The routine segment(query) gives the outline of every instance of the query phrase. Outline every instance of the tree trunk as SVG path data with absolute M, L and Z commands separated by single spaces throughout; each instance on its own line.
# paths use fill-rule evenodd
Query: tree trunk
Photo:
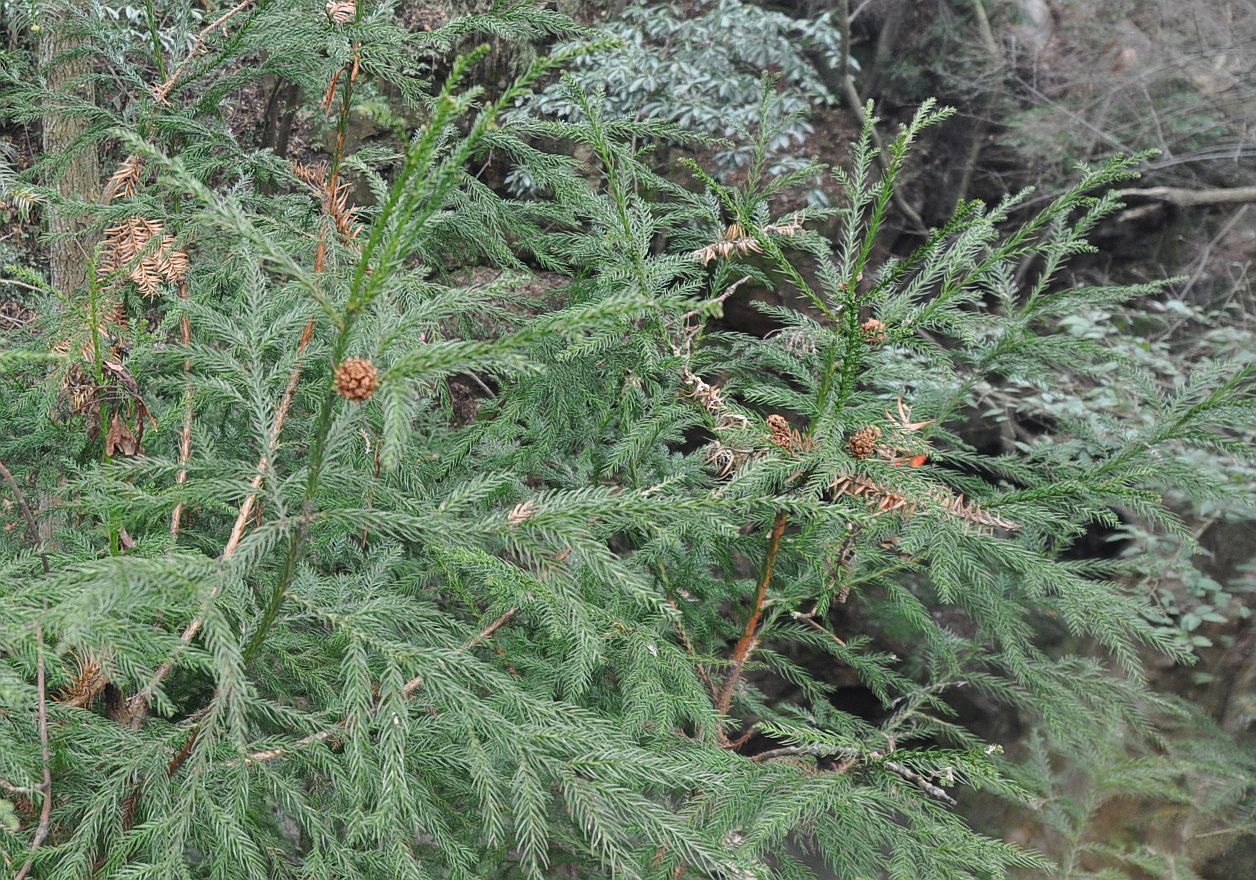
M 62 204 L 48 206 L 46 214 L 50 245 L 50 281 L 53 288 L 69 293 L 87 285 L 87 265 L 94 243 L 86 218 L 73 216 Z M 63 14 L 50 9 L 43 22 L 43 36 L 40 41 L 39 59 L 50 90 L 94 101 L 94 88 L 86 79 L 91 69 L 90 59 L 85 57 L 67 59 L 60 57 L 76 45 L 76 40 L 66 35 Z M 56 185 L 61 201 L 95 200 L 100 190 L 100 168 L 95 144 L 77 149 Z M 89 126 L 85 119 L 55 108 L 42 117 L 43 149 L 47 155 L 67 155 Z
M 865 94 L 878 100 L 883 97 L 882 92 L 887 75 L 887 69 L 895 63 L 901 51 L 901 37 L 904 25 L 909 17 L 912 10 L 906 0 L 890 0 L 882 5 L 882 22 L 877 36 L 875 54 L 871 65 L 863 71 L 862 80 Z

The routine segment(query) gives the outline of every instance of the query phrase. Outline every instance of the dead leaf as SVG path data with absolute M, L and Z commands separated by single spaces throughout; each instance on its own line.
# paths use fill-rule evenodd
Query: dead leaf
M 115 412 L 111 420 L 109 429 L 105 439 L 105 454 L 112 457 L 119 455 L 125 457 L 135 456 L 139 451 L 139 442 L 122 418 L 120 414 Z

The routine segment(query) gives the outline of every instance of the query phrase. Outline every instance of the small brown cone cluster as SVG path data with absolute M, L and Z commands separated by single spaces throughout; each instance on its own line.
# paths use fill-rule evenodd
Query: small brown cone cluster
M 337 367 L 335 375 L 335 385 L 338 394 L 352 401 L 362 402 L 370 399 L 378 388 L 380 383 L 378 371 L 368 358 L 348 358 Z
M 877 444 L 881 438 L 882 432 L 878 426 L 868 425 L 857 430 L 848 440 L 848 448 L 852 456 L 859 459 L 864 459 L 870 456 L 875 450 Z
M 784 417 L 778 414 L 772 414 L 767 417 L 766 422 L 771 433 L 771 439 L 774 444 L 786 450 L 790 450 L 792 445 L 792 435 L 790 425 Z
M 871 318 L 861 323 L 860 328 L 866 342 L 869 346 L 876 346 L 885 342 L 887 338 L 887 325 L 883 322 L 875 318 Z
M 794 456 L 809 452 L 815 447 L 811 437 L 803 435 L 791 427 L 788 421 L 778 413 L 767 416 L 766 422 L 771 433 L 771 441 L 780 448 Z

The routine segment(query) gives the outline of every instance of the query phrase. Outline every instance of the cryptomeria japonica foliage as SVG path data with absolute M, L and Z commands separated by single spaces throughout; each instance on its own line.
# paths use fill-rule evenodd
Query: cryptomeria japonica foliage
M 1090 523 L 1112 524 L 1117 509 L 1174 530 L 1150 483 L 1193 480 L 1182 449 L 1225 449 L 1251 411 L 1249 375 L 1221 366 L 1155 403 L 1164 416 L 1148 429 L 1057 424 L 1049 440 L 982 455 L 961 434 L 976 388 L 999 377 L 1047 384 L 1112 360 L 1102 343 L 1057 332 L 1056 321 L 1087 303 L 1128 300 L 1159 288 L 1075 289 L 1059 272 L 1116 202 L 1104 188 L 1129 174 L 1133 159 L 1094 168 L 1032 219 L 1010 224 L 1020 195 L 991 207 L 966 202 L 910 256 L 886 259 L 877 248 L 896 180 L 916 133 L 946 113 L 926 105 L 878 160 L 869 130 L 855 143 L 830 212 L 773 216 L 774 199 L 818 170 L 764 177 L 774 102 L 766 89 L 760 147 L 737 189 L 692 168 L 688 189 L 651 170 L 648 144 L 684 134 L 654 123 L 610 122 L 549 55 L 492 95 L 471 84 L 481 39 L 546 41 L 580 34 L 557 15 L 521 4 L 413 34 L 395 23 L 390 5 L 250 0 L 162 40 L 73 9 L 63 23 L 116 98 L 92 107 L 12 77 L 5 112 L 27 122 L 54 106 L 87 122 L 80 149 L 100 150 L 116 169 L 88 199 L 68 198 L 56 188 L 57 155 L 4 182 L 36 210 L 79 212 L 95 232 L 86 287 L 59 291 L 26 271 L 19 312 L 3 329 L 0 455 L 5 497 L 0 589 L 0 857 L 22 877 L 660 877 L 995 877 L 1044 864 L 1038 856 L 971 830 L 955 810 L 957 798 L 1026 797 L 1003 770 L 1001 749 L 956 719 L 955 699 L 1007 706 L 1041 723 L 1060 748 L 1084 749 L 1119 725 L 1141 734 L 1162 707 L 1140 682 L 1140 654 L 1149 648 L 1188 659 L 1177 633 L 1104 562 L 1067 552 Z M 244 146 L 223 117 L 224 99 L 266 75 L 298 82 L 332 133 L 322 165 Z M 348 143 L 355 100 L 387 91 L 412 121 L 398 148 Z M 775 330 L 763 338 L 720 329 L 721 305 L 744 284 L 774 285 L 791 305 L 764 307 Z M 559 81 L 579 115 L 558 121 L 507 111 L 539 85 Z M 511 200 L 481 180 L 489 160 L 526 170 L 533 193 Z M 874 705 L 856 714 L 844 698 L 858 688 Z

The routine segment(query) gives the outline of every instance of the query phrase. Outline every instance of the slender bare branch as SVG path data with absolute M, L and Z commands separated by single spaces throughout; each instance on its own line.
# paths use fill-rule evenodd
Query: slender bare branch
M 179 457 L 180 469 L 176 477 L 175 486 L 185 483 L 188 475 L 187 464 L 190 458 L 191 448 L 191 433 L 193 414 L 190 398 L 191 394 L 190 383 L 191 359 L 185 359 L 184 364 L 185 386 L 185 395 L 188 399 L 185 404 L 181 434 Z M 172 536 L 177 536 L 180 530 L 184 503 L 180 500 L 172 511 L 170 529 Z M 181 317 L 181 331 L 184 348 L 190 347 L 190 324 L 189 319 L 186 314 Z M 179 296 L 183 301 L 188 299 L 188 288 L 186 279 L 179 281 Z
M 9 486 L 13 494 L 26 523 L 29 539 L 41 557 L 44 574 L 50 574 L 50 565 L 47 555 L 42 549 L 37 521 L 24 495 L 9 469 L 0 460 L 0 474 Z
M 805 614 L 800 612 L 794 612 L 790 615 L 795 619 L 807 624 L 814 629 L 821 633 L 841 647 L 846 647 L 846 643 L 842 639 L 831 632 L 814 619 L 814 612 Z
M 218 18 L 201 31 L 188 54 L 164 82 L 153 87 L 152 92 L 154 99 L 157 103 L 165 103 L 172 90 L 189 65 L 199 54 L 204 48 L 207 38 L 216 30 L 225 26 L 230 19 L 253 4 L 254 0 L 243 0 Z
M 16 875 L 15 880 L 25 880 L 34 862 L 34 855 L 46 839 L 50 830 L 50 817 L 52 802 L 52 787 L 51 764 L 48 729 L 46 677 L 42 628 L 38 628 L 37 633 L 38 651 L 37 658 L 37 677 L 38 723 L 43 771 L 43 783 L 41 787 L 43 795 L 43 802 L 40 815 L 40 821 L 30 847 L 31 854 L 22 868 Z
M 491 637 L 495 632 L 511 620 L 518 612 L 518 607 L 512 607 L 487 626 L 478 634 L 461 645 L 454 653 L 455 655 L 463 653 L 472 649 Z M 422 676 L 417 676 L 405 684 L 402 691 L 407 698 L 422 685 Z
M 40 793 L 43 788 L 36 786 L 17 786 L 0 777 L 0 789 L 12 796 L 26 796 Z
M 889 760 L 883 760 L 880 765 L 915 784 L 928 794 L 951 805 L 956 805 L 957 801 L 948 794 L 945 790 L 931 782 L 923 776 L 897 762 Z
M 878 751 L 864 752 L 855 748 L 841 748 L 820 744 L 806 744 L 771 749 L 752 756 L 751 760 L 757 763 L 763 763 L 773 759 L 788 757 L 829 757 L 843 760 L 839 768 L 844 771 L 855 762 L 862 762 L 881 767 L 910 782 L 931 796 L 952 805 L 958 803 L 948 792 L 924 776 L 896 761 L 887 759 Z

